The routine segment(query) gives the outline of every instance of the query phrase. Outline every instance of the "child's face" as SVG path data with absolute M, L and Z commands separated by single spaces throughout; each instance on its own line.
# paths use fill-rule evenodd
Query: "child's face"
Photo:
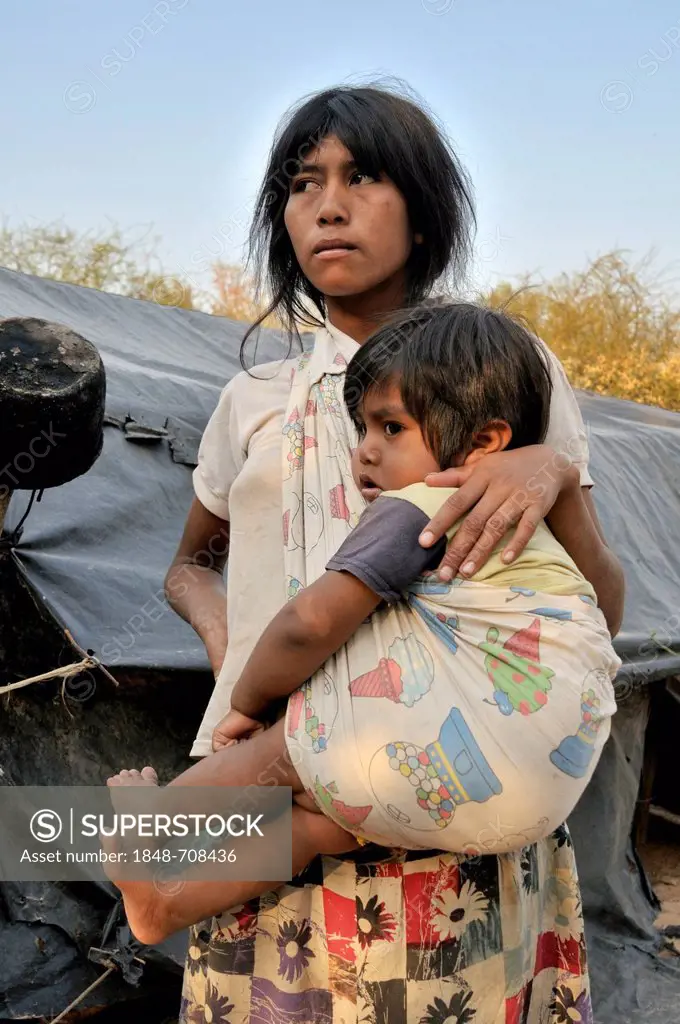
M 404 408 L 399 388 L 393 384 L 382 390 L 368 391 L 361 408 L 364 431 L 352 464 L 354 478 L 366 501 L 372 501 L 384 490 L 396 490 L 417 482 L 422 482 L 428 473 L 440 471 L 440 467 L 426 445 L 419 425 Z

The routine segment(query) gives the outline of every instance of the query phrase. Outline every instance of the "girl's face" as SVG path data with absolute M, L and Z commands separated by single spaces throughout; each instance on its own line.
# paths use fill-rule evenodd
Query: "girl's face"
M 377 179 L 365 173 L 355 164 L 351 152 L 334 136 L 328 136 L 317 148 L 311 151 L 292 180 L 284 217 L 287 230 L 300 267 L 305 276 L 319 292 L 328 297 L 346 297 L 395 286 L 403 293 L 405 278 L 405 266 L 411 251 L 413 236 L 403 195 L 385 175 Z

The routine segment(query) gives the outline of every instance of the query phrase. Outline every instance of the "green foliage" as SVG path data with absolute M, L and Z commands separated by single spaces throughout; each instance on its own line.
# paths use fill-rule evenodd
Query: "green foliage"
M 138 298 L 155 301 L 159 304 L 195 308 L 191 289 L 178 278 L 164 273 L 152 250 L 145 249 L 140 240 L 127 238 L 119 228 L 113 227 L 102 233 L 78 232 L 60 223 L 40 226 L 22 225 L 13 228 L 5 221 L 0 228 L 0 266 L 23 273 Z
M 504 307 L 524 320 L 530 328 L 544 340 L 561 360 L 572 384 L 576 387 L 680 411 L 680 310 L 668 300 L 663 283 L 653 273 L 653 256 L 633 266 L 624 252 L 614 251 L 592 262 L 584 272 L 561 275 L 553 281 L 535 282 L 525 277 L 518 284 L 502 283 L 483 297 L 489 304 Z

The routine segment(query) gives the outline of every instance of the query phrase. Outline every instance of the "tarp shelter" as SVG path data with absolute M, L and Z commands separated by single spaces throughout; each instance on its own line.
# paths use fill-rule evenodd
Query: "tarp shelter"
M 20 536 L 11 538 L 29 495 L 15 494 L 7 520 L 4 558 L 34 601 L 59 626 L 68 628 L 82 648 L 94 650 L 113 673 L 138 674 L 145 679 L 179 672 L 207 673 L 207 660 L 197 636 L 166 607 L 162 594 L 163 577 L 175 550 L 192 495 L 191 476 L 202 431 L 225 383 L 240 370 L 238 352 L 244 326 L 226 320 L 0 270 L 0 317 L 31 316 L 64 323 L 97 345 L 107 370 L 107 422 L 103 454 L 87 475 L 45 493 L 29 514 Z M 657 955 L 660 941 L 653 927 L 655 906 L 629 839 L 642 762 L 648 684 L 680 672 L 680 414 L 579 392 L 590 443 L 595 502 L 609 542 L 622 559 L 627 579 L 626 616 L 616 646 L 625 663 L 618 682 L 620 705 L 612 735 L 593 782 L 571 820 L 584 896 L 597 1020 L 604 1023 L 680 1021 L 680 969 Z M 86 946 L 102 947 L 96 924 L 114 903 L 110 890 L 73 892 L 57 884 L 33 898 L 18 885 L 0 885 L 0 1018 L 36 1017 L 58 1012 L 102 969 L 88 964 Z M 105 746 L 106 720 L 98 715 L 96 699 L 81 712 L 72 730 L 68 757 L 50 761 L 50 783 L 100 784 L 105 758 L 98 757 L 98 744 Z M 40 781 L 40 766 L 16 757 L 23 736 L 2 723 L 7 710 L 0 704 L 0 781 L 7 785 Z M 257 361 L 285 356 L 287 346 L 276 333 L 263 331 Z M 157 951 L 157 969 L 169 969 L 181 962 L 181 938 L 170 951 Z M 50 956 L 33 941 L 38 925 L 49 938 Z M 186 706 L 206 699 L 188 686 L 181 699 Z M 178 734 L 154 739 L 155 750 L 178 742 Z M 18 678 L 22 668 L 3 664 L 0 644 L 0 671 Z M 26 691 L 26 697 L 13 697 L 13 708 L 37 700 Z M 122 998 L 123 980 L 107 997 L 112 1002 Z M 80 736 L 86 736 L 88 757 L 78 757 Z M 117 699 L 114 693 L 106 702 L 107 714 Z

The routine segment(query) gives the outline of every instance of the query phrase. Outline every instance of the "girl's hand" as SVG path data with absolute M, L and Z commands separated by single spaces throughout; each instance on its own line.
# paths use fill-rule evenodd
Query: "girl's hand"
M 459 571 L 461 576 L 471 576 L 485 564 L 493 550 L 509 529 L 518 524 L 511 548 L 507 547 L 502 556 L 505 563 L 511 563 L 524 548 L 540 522 L 550 511 L 562 490 L 579 484 L 578 470 L 549 446 L 538 445 L 486 455 L 473 465 L 450 469 L 425 477 L 426 483 L 431 486 L 458 487 L 458 491 L 449 497 L 421 534 L 420 544 L 429 548 L 465 515 L 465 520 L 450 543 L 438 570 L 440 580 L 451 580 Z
M 213 731 L 212 742 L 213 752 L 235 744 L 244 739 L 249 738 L 264 729 L 263 723 L 232 709 L 227 714 L 218 724 Z

